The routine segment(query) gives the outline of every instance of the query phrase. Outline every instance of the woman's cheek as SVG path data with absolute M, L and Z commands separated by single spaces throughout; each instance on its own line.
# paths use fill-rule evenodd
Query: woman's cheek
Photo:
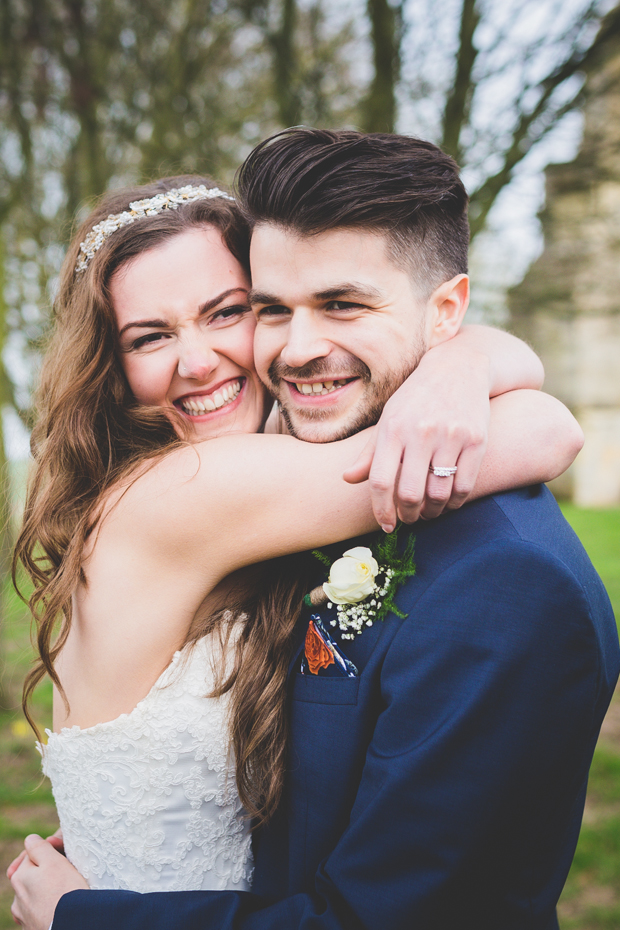
M 149 405 L 164 405 L 166 401 L 166 394 L 171 382 L 171 378 L 166 376 L 164 366 L 154 358 L 143 357 L 131 359 L 125 369 L 128 382 L 134 396 L 140 404 Z

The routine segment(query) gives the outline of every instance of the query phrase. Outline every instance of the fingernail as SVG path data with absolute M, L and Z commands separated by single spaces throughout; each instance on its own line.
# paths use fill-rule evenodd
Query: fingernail
M 394 525 L 392 524 L 381 524 L 381 527 L 384 532 L 388 534 L 392 532 L 394 529 Z

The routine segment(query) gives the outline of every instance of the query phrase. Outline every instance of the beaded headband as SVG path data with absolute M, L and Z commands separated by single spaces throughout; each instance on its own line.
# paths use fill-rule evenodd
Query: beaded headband
M 168 209 L 177 209 L 180 205 L 200 200 L 219 198 L 234 201 L 233 197 L 217 188 L 208 188 L 204 185 L 195 186 L 189 185 L 183 187 L 164 191 L 152 197 L 130 203 L 128 210 L 118 214 L 110 214 L 106 219 L 95 225 L 80 245 L 79 255 L 75 270 L 79 273 L 84 271 L 95 254 L 111 234 L 143 217 L 156 215 Z

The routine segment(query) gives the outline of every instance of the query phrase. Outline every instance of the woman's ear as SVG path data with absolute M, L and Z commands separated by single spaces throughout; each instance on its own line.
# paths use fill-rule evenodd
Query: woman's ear
M 439 286 L 433 293 L 429 299 L 431 324 L 428 346 L 431 348 L 455 336 L 460 327 L 469 303 L 469 277 L 464 274 L 460 274 Z

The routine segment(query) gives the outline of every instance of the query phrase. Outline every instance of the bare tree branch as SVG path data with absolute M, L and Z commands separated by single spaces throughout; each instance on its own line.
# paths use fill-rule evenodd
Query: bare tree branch
M 476 0 L 463 0 L 460 25 L 459 42 L 453 85 L 447 97 L 442 123 L 442 134 L 441 147 L 460 163 L 462 157 L 461 136 L 463 125 L 468 121 L 471 102 L 475 86 L 472 79 L 472 75 L 478 52 L 474 44 L 474 33 L 480 21 L 480 14 L 477 8 Z

